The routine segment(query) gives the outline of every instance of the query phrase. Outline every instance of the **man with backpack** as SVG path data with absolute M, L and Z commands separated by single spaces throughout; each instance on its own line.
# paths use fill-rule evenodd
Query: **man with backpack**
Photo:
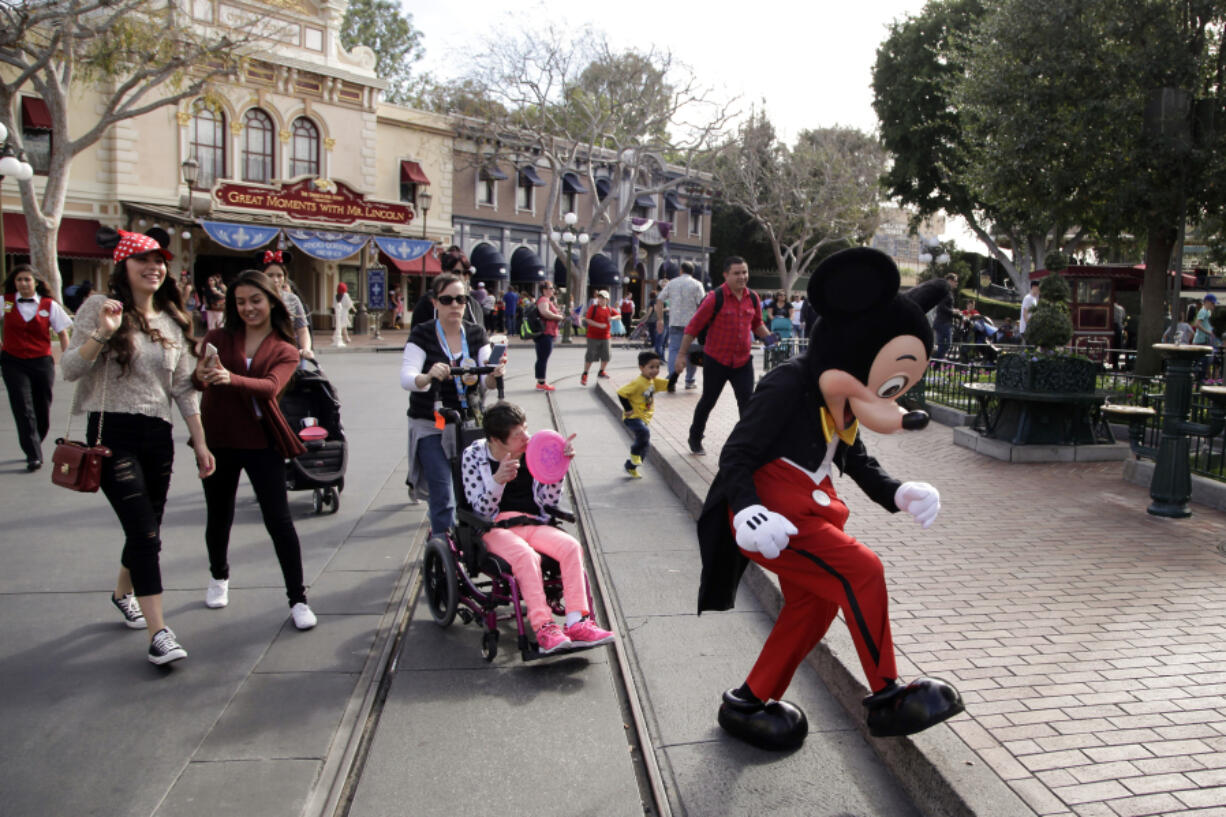
M 691 452 L 700 455 L 705 454 L 702 442 L 708 418 L 726 383 L 731 383 L 740 413 L 744 411 L 753 389 L 752 337 L 765 338 L 770 334 L 763 322 L 761 305 L 757 294 L 747 288 L 749 273 L 747 263 L 739 256 L 730 256 L 725 260 L 724 283 L 706 296 L 686 326 L 673 370 L 678 375 L 685 367 L 690 347 L 696 337 L 702 336 L 704 377 L 702 395 L 695 408 L 688 439 Z

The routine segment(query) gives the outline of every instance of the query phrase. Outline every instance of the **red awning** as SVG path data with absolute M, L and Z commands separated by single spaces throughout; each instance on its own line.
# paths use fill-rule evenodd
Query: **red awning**
M 97 258 L 108 259 L 112 257 L 112 252 L 99 246 L 94 238 L 101 225 L 98 221 L 66 217 L 61 220 L 57 241 L 57 249 L 59 256 L 67 258 Z M 5 240 L 5 252 L 11 254 L 29 254 L 29 239 L 24 216 L 16 213 L 3 213 Z
M 31 96 L 22 96 L 21 100 L 23 127 L 30 129 L 45 130 L 53 130 L 52 118 L 44 100 L 40 98 Z
M 411 261 L 404 261 L 393 258 L 381 252 L 379 258 L 385 264 L 401 273 L 421 275 L 423 271 L 423 259 L 419 258 Z M 425 260 L 424 271 L 426 275 L 440 275 L 442 271 L 439 259 L 432 251 L 424 256 Z
M 430 181 L 422 169 L 418 162 L 408 161 L 401 161 L 401 182 L 410 182 L 418 184 L 429 185 Z

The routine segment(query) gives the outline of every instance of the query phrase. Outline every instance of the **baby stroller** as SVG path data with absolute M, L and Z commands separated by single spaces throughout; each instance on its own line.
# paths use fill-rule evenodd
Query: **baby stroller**
M 631 329 L 621 345 L 622 348 L 641 349 L 648 349 L 652 348 L 650 327 L 648 319 L 644 319 Z
M 447 537 L 434 536 L 427 541 L 423 559 L 423 587 L 432 617 L 440 627 L 449 627 L 458 615 L 463 624 L 478 623 L 483 629 L 481 656 L 491 663 L 497 655 L 500 637 L 499 622 L 513 619 L 516 625 L 518 649 L 524 662 L 544 658 L 531 634 L 517 582 L 508 563 L 486 550 L 481 536 L 499 523 L 491 523 L 474 513 L 466 501 L 460 469 L 460 456 L 466 446 L 485 434 L 474 420 L 452 410 L 443 410 L 449 432 L 455 434 L 456 455 L 452 462 L 452 477 L 457 507 L 457 524 Z M 547 602 L 555 615 L 565 615 L 559 565 L 554 559 L 541 553 L 541 565 Z M 575 522 L 574 514 L 555 508 L 549 508 L 550 520 L 539 524 L 560 525 L 560 520 Z M 492 367 L 452 368 L 452 376 L 467 373 L 488 373 Z M 592 647 L 577 646 L 549 656 L 565 655 Z M 593 609 L 590 587 L 587 587 L 588 609 Z M 523 524 L 522 519 L 516 519 L 515 525 Z M 509 605 L 510 611 L 499 611 Z
M 278 402 L 290 427 L 302 440 L 308 451 L 287 461 L 287 488 L 292 491 L 313 490 L 313 509 L 316 514 L 335 513 L 339 510 L 339 494 L 344 490 L 344 477 L 347 465 L 347 445 L 340 416 L 340 403 L 336 392 L 316 361 L 309 360 L 310 368 L 300 368 Z

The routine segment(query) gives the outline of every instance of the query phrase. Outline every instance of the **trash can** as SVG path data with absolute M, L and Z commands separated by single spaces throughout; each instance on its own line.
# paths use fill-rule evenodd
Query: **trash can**
M 359 303 L 356 308 L 356 312 L 354 316 L 354 321 L 352 335 L 366 334 L 368 330 L 368 314 L 364 303 Z

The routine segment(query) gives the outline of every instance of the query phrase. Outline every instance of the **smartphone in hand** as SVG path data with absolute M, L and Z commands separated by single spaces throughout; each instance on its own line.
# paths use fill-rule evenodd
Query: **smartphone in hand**
M 497 344 L 492 347 L 488 362 L 488 365 L 495 366 L 500 364 L 506 351 L 506 344 Z
M 214 365 L 218 360 L 218 350 L 216 346 L 210 342 L 205 344 L 204 351 L 204 358 L 206 365 Z

